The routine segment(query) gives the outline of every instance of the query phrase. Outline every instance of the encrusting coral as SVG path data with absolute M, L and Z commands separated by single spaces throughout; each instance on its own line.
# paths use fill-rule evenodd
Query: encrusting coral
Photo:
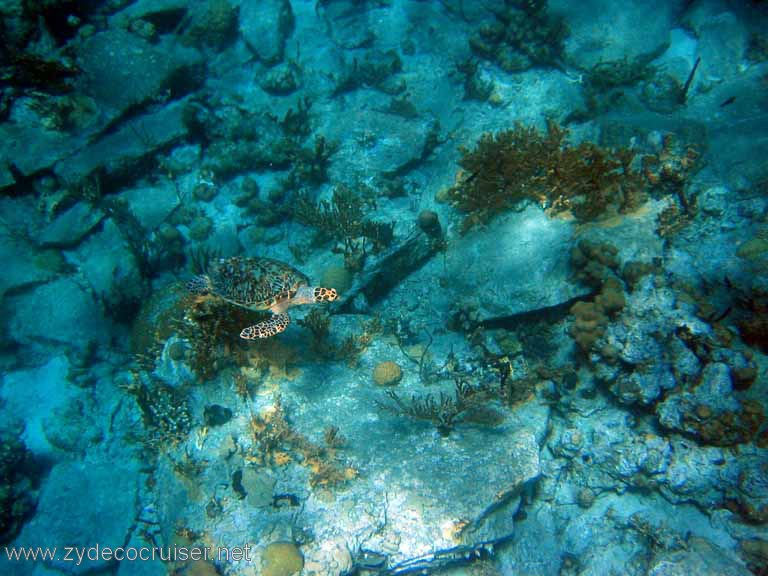
M 336 428 L 327 428 L 324 433 L 324 445 L 314 443 L 308 437 L 293 429 L 288 421 L 280 396 L 276 396 L 274 406 L 260 415 L 252 414 L 250 420 L 250 427 L 254 444 L 252 457 L 253 461 L 266 465 L 283 466 L 293 461 L 295 454 L 303 466 L 310 471 L 310 486 L 332 486 L 357 478 L 357 470 L 350 466 L 342 467 L 338 450 L 345 442 Z
M 621 264 L 617 256 L 618 250 L 612 245 L 605 243 L 596 243 L 584 240 L 571 249 L 571 264 L 574 269 L 574 275 L 577 280 L 599 291 L 592 301 L 578 301 L 571 307 L 570 311 L 574 318 L 569 330 L 571 336 L 583 352 L 588 354 L 598 340 L 605 332 L 610 320 L 616 316 L 626 305 L 623 282 L 617 277 Z

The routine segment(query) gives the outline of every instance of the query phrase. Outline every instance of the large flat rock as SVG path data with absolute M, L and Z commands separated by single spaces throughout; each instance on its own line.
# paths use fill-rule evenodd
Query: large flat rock
M 11 314 L 8 323 L 8 336 L 19 344 L 32 345 L 43 345 L 47 343 L 61 344 L 84 347 L 92 343 L 100 345 L 108 345 L 111 337 L 109 333 L 109 323 L 105 317 L 102 305 L 91 292 L 70 277 L 62 277 L 15 296 L 6 299 L 6 309 Z
M 588 0 L 576 3 L 565 0 L 553 0 L 549 2 L 550 12 L 564 17 L 570 33 L 564 44 L 565 58 L 570 64 L 586 70 L 602 62 L 633 61 L 637 59 L 647 59 L 660 55 L 670 43 L 670 30 L 673 24 L 678 2 L 656 2 L 645 0 L 637 0 L 626 2 L 614 2 L 610 0 Z
M 168 97 L 184 77 L 194 77 L 196 68 L 202 65 L 202 56 L 194 49 L 185 47 L 170 37 L 161 38 L 159 42 L 152 44 L 139 36 L 120 29 L 111 29 L 97 34 L 86 40 L 79 52 L 78 63 L 83 72 L 81 89 L 96 101 L 104 117 L 109 121 L 122 115 L 129 109 L 143 105 L 153 100 L 161 100 Z
M 574 226 L 572 222 L 548 217 L 539 207 L 531 206 L 522 212 L 505 215 L 496 219 L 485 229 L 470 232 L 446 254 L 445 277 L 450 280 L 445 287 L 445 298 L 451 302 L 476 302 L 482 319 L 514 314 L 560 304 L 584 293 L 584 289 L 570 279 L 570 250 L 574 242 Z
M 182 111 L 184 102 L 180 101 L 164 106 L 158 110 L 132 119 L 123 123 L 119 129 L 102 137 L 56 163 L 54 170 L 58 176 L 67 181 L 77 182 L 97 169 L 102 169 L 107 176 L 114 176 L 130 173 L 141 159 L 179 140 L 186 135 L 187 131 L 182 121 Z
M 55 466 L 43 485 L 35 517 L 27 524 L 16 542 L 17 546 L 56 548 L 56 558 L 38 562 L 8 562 L 3 555 L 0 565 L 4 574 L 26 575 L 34 573 L 35 564 L 60 574 L 89 574 L 115 570 L 117 562 L 97 559 L 95 547 L 115 549 L 126 545 L 136 519 L 139 481 L 138 471 L 129 464 L 118 462 L 67 462 Z M 84 553 L 90 548 L 92 558 L 79 558 L 73 553 L 66 559 L 66 547 L 76 547 Z

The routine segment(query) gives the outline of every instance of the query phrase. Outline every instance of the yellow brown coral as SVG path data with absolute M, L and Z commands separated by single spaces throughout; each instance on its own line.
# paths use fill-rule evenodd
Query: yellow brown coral
M 465 232 L 474 226 L 488 222 L 496 213 L 516 208 L 523 200 L 534 200 L 552 214 L 568 212 L 581 221 L 591 220 L 614 213 L 623 213 L 637 208 L 644 197 L 644 178 L 632 168 L 634 152 L 628 149 L 611 150 L 588 142 L 572 145 L 566 143 L 567 131 L 553 122 L 548 122 L 546 133 L 518 124 L 512 129 L 494 134 L 484 134 L 473 149 L 462 148 L 461 166 L 464 172 L 458 182 L 448 193 L 452 205 L 466 215 L 462 228 Z
M 402 370 L 398 364 L 392 361 L 385 361 L 380 363 L 374 368 L 373 375 L 373 379 L 376 384 L 380 386 L 389 386 L 396 385 L 402 378 Z
M 304 565 L 304 559 L 298 547 L 292 542 L 273 542 L 264 549 L 261 559 L 261 572 L 262 576 L 290 576 L 300 573 Z
M 582 350 L 586 352 L 590 350 L 594 344 L 604 333 L 608 323 L 607 318 L 600 307 L 594 302 L 587 302 L 581 301 L 574 304 L 571 308 L 571 313 L 575 318 L 569 333 Z

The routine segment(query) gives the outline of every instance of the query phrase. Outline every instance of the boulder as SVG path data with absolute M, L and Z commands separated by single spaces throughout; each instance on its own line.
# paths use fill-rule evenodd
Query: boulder
M 98 572 L 116 570 L 118 562 L 101 557 L 100 552 L 108 548 L 114 549 L 125 545 L 133 530 L 137 512 L 139 473 L 131 463 L 110 461 L 106 462 L 65 462 L 54 467 L 42 488 L 36 515 L 24 528 L 16 544 L 23 546 L 57 548 L 62 552 L 54 559 L 41 562 L 48 568 L 66 574 L 90 574 Z M 84 557 L 78 562 L 75 554 L 68 562 L 64 557 L 65 547 L 76 547 L 89 555 Z M 11 573 L 17 573 L 14 566 L 9 566 Z
M 99 224 L 104 216 L 103 212 L 88 202 L 78 202 L 59 216 L 44 228 L 39 237 L 39 244 L 44 247 L 59 248 L 72 247 L 76 245 Z
M 113 132 L 105 135 L 86 146 L 79 149 L 73 154 L 56 162 L 54 168 L 56 175 L 64 181 L 77 182 L 98 169 L 102 170 L 105 177 L 116 177 L 121 176 L 133 179 L 137 177 L 136 169 L 142 159 L 181 140 L 187 133 L 187 129 L 182 120 L 183 101 L 171 103 L 157 110 L 128 120 Z
M 28 449 L 36 456 L 51 457 L 55 452 L 54 446 L 49 442 L 45 428 L 45 420 L 47 415 L 64 408 L 67 404 L 78 396 L 77 391 L 69 382 L 68 377 L 70 366 L 66 356 L 54 356 L 45 364 L 36 368 L 14 371 L 5 375 L 0 393 L 4 408 L 14 417 L 24 421 L 24 431 L 22 437 Z
M 472 300 L 477 304 L 480 318 L 484 320 L 553 306 L 584 294 L 585 290 L 570 278 L 570 251 L 573 244 L 573 223 L 548 216 L 538 207 L 530 206 L 521 212 L 507 214 L 499 217 L 487 228 L 469 233 L 446 254 L 445 278 L 451 279 L 443 289 L 445 298 L 452 302 Z
M 180 199 L 174 186 L 170 181 L 162 185 L 138 187 L 130 189 L 119 195 L 127 201 L 131 211 L 146 230 L 153 230 L 163 223 L 180 204 Z
M 239 20 L 240 33 L 249 49 L 256 55 L 259 60 L 270 66 L 279 63 L 283 58 L 284 49 L 286 40 L 293 30 L 294 24 L 294 17 L 290 0 L 262 0 L 258 2 L 244 2 L 240 9 Z
M 110 121 L 120 117 L 130 109 L 145 105 L 152 101 L 178 95 L 179 86 L 188 88 L 201 82 L 202 55 L 195 50 L 181 45 L 171 37 L 165 38 L 153 44 L 137 35 L 118 29 L 111 29 L 96 34 L 85 41 L 79 53 L 78 64 L 83 71 L 82 90 L 96 101 L 106 119 Z
M 49 343 L 69 345 L 82 348 L 92 345 L 107 346 L 111 339 L 108 321 L 105 317 L 103 307 L 92 292 L 86 289 L 72 277 L 62 277 L 6 300 L 6 308 L 9 312 L 8 327 L 8 334 L 11 339 L 20 344 L 36 347 Z

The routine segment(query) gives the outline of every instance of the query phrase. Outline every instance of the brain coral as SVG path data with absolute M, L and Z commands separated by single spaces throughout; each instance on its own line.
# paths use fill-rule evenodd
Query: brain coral
M 262 555 L 262 576 L 290 576 L 298 573 L 303 569 L 304 561 L 302 555 L 297 546 L 291 542 L 273 542 L 267 546 Z
M 402 379 L 402 371 L 400 367 L 397 363 L 390 361 L 386 361 L 378 364 L 375 368 L 373 374 L 373 378 L 376 384 L 382 386 L 389 386 L 397 384 Z

